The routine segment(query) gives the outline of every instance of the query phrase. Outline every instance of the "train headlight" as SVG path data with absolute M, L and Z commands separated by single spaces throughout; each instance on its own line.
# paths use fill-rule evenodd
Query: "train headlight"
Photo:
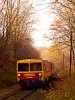
M 20 76 L 20 74 L 17 75 Z
M 29 62 L 32 60 L 28 59 Z
M 39 77 L 40 76 L 43 74 L 39 73 Z

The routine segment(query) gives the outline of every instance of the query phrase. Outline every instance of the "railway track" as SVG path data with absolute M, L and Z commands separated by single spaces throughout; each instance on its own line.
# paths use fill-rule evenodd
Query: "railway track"
M 17 90 L 12 93 L 6 94 L 5 95 L 0 97 L 0 100 L 3 100 L 9 98 L 9 97 L 14 95 L 17 94 L 17 93 L 22 91 L 22 89 L 18 90 Z
M 36 92 L 36 90 L 32 90 L 34 91 L 31 91 L 22 97 L 18 99 L 21 100 L 22 100 L 28 97 L 34 93 Z
M 22 89 L 18 90 L 12 93 L 8 94 L 5 95 L 0 97 L 0 100 L 22 100 L 26 98 L 36 92 L 36 90 L 27 90 Z

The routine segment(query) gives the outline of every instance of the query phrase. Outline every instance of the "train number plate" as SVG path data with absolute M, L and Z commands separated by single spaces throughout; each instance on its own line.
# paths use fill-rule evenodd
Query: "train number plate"
M 27 77 L 34 76 L 35 76 L 35 74 L 24 74 L 24 76 L 29 76 Z

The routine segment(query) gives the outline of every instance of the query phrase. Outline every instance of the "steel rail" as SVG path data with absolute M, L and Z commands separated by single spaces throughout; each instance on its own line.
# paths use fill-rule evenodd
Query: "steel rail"
M 34 90 L 32 91 L 20 98 L 17 100 L 22 100 L 26 98 L 36 92 L 36 90 Z
M 12 93 L 10 93 L 0 97 L 0 100 L 4 100 L 10 97 L 11 96 L 12 96 L 24 90 L 22 89 L 20 90 L 18 90 Z

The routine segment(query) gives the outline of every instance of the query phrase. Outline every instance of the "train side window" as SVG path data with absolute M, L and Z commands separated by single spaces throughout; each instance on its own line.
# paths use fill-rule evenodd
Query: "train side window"
M 50 68 L 50 64 L 49 63 L 45 63 L 44 66 L 44 70 L 49 70 Z

